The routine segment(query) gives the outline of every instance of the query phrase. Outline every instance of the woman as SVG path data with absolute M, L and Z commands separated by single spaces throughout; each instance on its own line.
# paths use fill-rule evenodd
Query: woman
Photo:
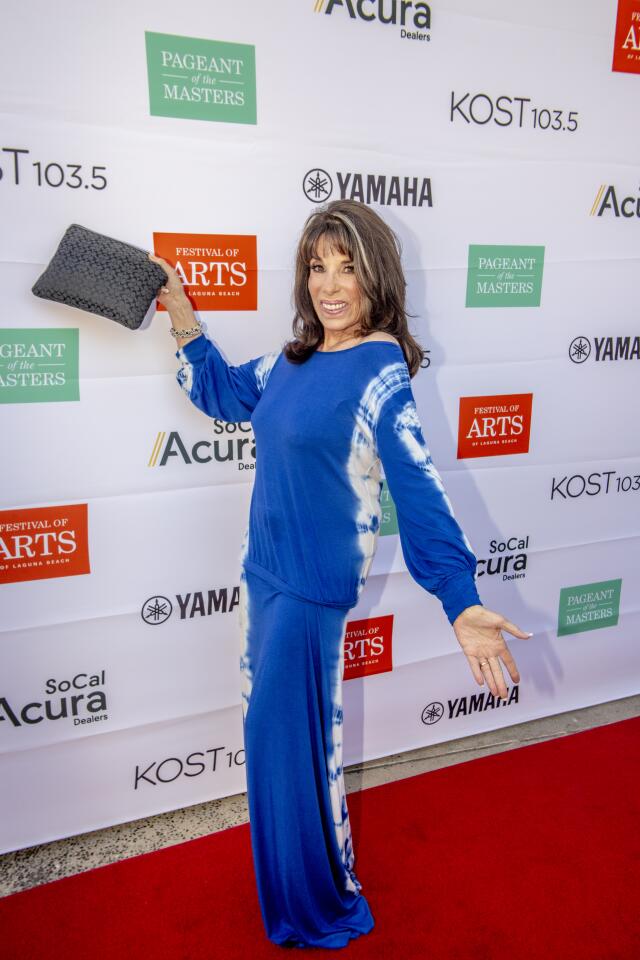
M 176 379 L 193 403 L 207 415 L 231 422 L 251 420 L 256 440 L 256 469 L 248 526 L 241 549 L 241 657 L 243 723 L 252 849 L 261 910 L 269 940 L 285 946 L 341 947 L 372 928 L 375 922 L 356 875 L 342 764 L 342 683 L 345 623 L 364 586 L 375 551 L 380 523 L 381 464 L 397 509 L 399 532 L 405 560 L 413 579 L 440 599 L 478 685 L 486 681 L 494 696 L 508 696 L 500 659 L 516 684 L 521 678 L 500 631 L 525 639 L 528 634 L 481 604 L 475 585 L 476 558 L 458 523 L 424 440 L 410 383 L 425 355 L 408 331 L 399 241 L 382 219 L 365 204 L 344 200 L 331 202 L 308 217 L 298 244 L 295 270 L 293 339 L 281 349 L 236 366 L 228 365 L 214 344 L 202 334 L 177 274 L 164 259 L 150 255 L 168 274 L 158 299 L 169 311 L 181 363 Z

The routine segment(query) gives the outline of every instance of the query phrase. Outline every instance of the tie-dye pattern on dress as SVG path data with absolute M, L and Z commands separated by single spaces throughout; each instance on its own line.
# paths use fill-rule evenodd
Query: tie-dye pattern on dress
M 380 530 L 383 471 L 396 507 L 400 540 L 408 571 L 419 584 L 439 598 L 450 623 L 468 605 L 480 603 L 475 583 L 476 557 L 458 522 L 423 435 L 401 346 L 391 341 L 368 341 L 340 351 L 315 353 L 300 365 L 275 351 L 237 366 L 228 365 L 215 345 L 202 335 L 178 350 L 178 384 L 206 415 L 234 422 L 251 420 L 256 441 L 256 468 L 247 528 L 241 542 L 240 665 L 242 712 L 254 863 L 263 921 L 270 940 L 302 946 L 340 946 L 372 928 L 374 921 L 354 870 L 355 860 L 343 772 L 343 706 L 344 633 L 348 611 L 356 605 L 369 574 Z

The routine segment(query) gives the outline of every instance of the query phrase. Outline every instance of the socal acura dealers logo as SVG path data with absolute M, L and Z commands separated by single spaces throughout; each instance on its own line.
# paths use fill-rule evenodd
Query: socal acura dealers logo
M 569 348 L 569 356 L 572 362 L 579 364 L 585 362 L 594 353 L 594 362 L 625 360 L 640 360 L 640 336 L 630 336 L 614 337 L 610 336 L 593 338 L 593 352 L 590 340 L 583 336 L 578 336 L 571 341 Z
M 601 184 L 596 193 L 590 212 L 590 216 L 602 217 L 608 212 L 616 218 L 640 218 L 640 193 L 636 195 L 629 193 L 624 189 L 611 184 Z
M 49 678 L 45 681 L 42 695 L 37 693 L 22 706 L 15 698 L 10 701 L 7 697 L 0 697 L 0 723 L 7 721 L 15 727 L 39 724 L 48 721 L 64 720 L 72 723 L 75 727 L 107 720 L 106 671 L 102 670 L 92 675 L 80 671 L 70 679 Z
M 362 0 L 313 0 L 314 12 L 329 15 L 334 13 L 347 15 L 352 20 L 359 20 L 365 22 L 399 26 L 401 38 L 429 42 L 431 38 L 430 33 L 424 32 L 431 29 L 431 6 L 424 2 L 412 2 L 412 0 Z
M 527 563 L 529 543 L 529 534 L 524 537 L 513 536 L 502 541 L 494 539 L 490 540 L 488 552 L 490 556 L 486 558 L 479 558 L 477 564 L 477 577 L 500 575 L 503 581 L 510 581 L 525 578 Z
M 336 171 L 335 178 L 341 199 L 349 199 L 370 204 L 385 206 L 416 207 L 433 207 L 431 178 L 417 175 L 392 175 L 366 172 Z M 308 170 L 303 177 L 302 185 L 305 195 L 311 202 L 320 203 L 330 199 L 334 189 L 334 181 L 330 173 L 319 167 Z
M 158 431 L 155 437 L 147 465 L 151 467 L 165 467 L 174 457 L 186 464 L 205 464 L 213 462 L 235 464 L 237 470 L 255 470 L 256 447 L 250 422 L 228 423 L 213 417 L 213 432 L 218 435 L 227 434 L 227 436 L 208 440 L 199 440 L 192 444 L 185 443 L 178 431 Z M 241 433 L 248 433 L 251 437 L 235 436 Z

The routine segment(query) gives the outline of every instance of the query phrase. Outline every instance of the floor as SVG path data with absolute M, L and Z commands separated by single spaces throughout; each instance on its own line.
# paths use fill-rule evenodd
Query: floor
M 143 819 L 0 855 L 0 897 L 60 878 L 198 837 L 248 821 L 246 797 L 243 793 Z M 350 792 L 393 781 L 475 758 L 562 736 L 601 725 L 640 715 L 640 694 L 629 697 L 461 738 L 344 768 L 346 788 Z

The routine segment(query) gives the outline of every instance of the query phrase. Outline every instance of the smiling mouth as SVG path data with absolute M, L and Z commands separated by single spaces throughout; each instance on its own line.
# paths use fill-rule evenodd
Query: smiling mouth
M 329 313 L 337 313 L 342 311 L 347 305 L 345 301 L 331 302 L 321 301 L 321 305 L 324 310 Z

